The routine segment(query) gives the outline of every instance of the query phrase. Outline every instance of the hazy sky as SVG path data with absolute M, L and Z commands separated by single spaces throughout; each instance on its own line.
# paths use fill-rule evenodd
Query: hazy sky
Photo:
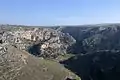
M 7 24 L 5 23 L 12 24 L 16 24 L 33 25 L 73 25 L 90 24 L 107 23 L 116 23 L 120 22 L 120 0 L 0 0 L 0 24 Z

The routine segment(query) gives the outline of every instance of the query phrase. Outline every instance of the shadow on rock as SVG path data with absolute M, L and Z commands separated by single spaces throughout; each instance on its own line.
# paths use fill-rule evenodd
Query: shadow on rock
M 112 52 L 110 51 L 106 52 L 102 51 L 104 52 L 96 52 L 91 54 L 79 55 L 78 55 L 67 60 L 59 63 L 64 64 L 64 66 L 81 77 L 82 80 L 120 80 L 120 52 Z

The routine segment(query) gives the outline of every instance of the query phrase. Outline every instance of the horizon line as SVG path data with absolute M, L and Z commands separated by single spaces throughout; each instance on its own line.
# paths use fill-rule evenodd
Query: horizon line
M 84 24 L 71 24 L 65 25 L 67 24 L 63 25 L 56 25 L 58 24 L 52 25 L 33 25 L 21 24 L 8 24 L 10 23 L 0 24 L 0 25 L 4 25 L 15 26 L 29 26 L 34 27 L 32 26 L 39 27 L 54 27 L 54 26 L 58 27 L 56 26 L 60 27 L 64 26 L 62 27 L 67 26 L 85 26 L 98 25 L 109 25 L 116 24 L 120 24 L 120 23 L 116 23 L 112 22 L 114 23 L 96 23 L 86 24 L 88 23 Z

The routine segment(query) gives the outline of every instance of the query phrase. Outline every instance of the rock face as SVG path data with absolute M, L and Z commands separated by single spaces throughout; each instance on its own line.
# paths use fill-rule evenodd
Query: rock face
M 73 47 L 74 49 L 74 53 L 85 53 L 85 54 L 89 52 L 101 51 L 108 50 L 120 50 L 120 36 L 119 38 L 120 32 L 120 24 L 112 24 L 106 25 L 102 24 L 104 25 L 100 24 L 102 25 L 90 25 L 75 27 L 66 27 L 61 29 L 61 31 L 65 33 L 69 33 L 72 37 L 73 36 L 74 39 L 76 39 L 76 43 Z
M 59 55 L 63 55 L 67 53 L 67 51 L 68 47 L 69 47 L 73 44 L 75 43 L 75 39 L 67 33 L 63 33 L 59 31 L 53 29 L 47 28 L 26 28 L 18 27 L 14 27 L 9 30 L 3 29 L 1 28 L 0 38 L 1 40 L 0 39 L 1 44 L 5 43 L 10 44 L 16 47 L 21 50 L 26 50 L 30 52 L 32 54 L 39 56 L 50 58 L 55 58 Z

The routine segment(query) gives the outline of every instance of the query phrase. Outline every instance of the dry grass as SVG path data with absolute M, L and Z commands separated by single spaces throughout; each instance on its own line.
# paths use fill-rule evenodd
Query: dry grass
M 28 61 L 29 59 L 28 65 L 25 66 L 21 71 L 22 75 L 19 76 L 19 80 L 63 80 L 67 77 L 71 76 L 75 78 L 79 78 L 77 76 L 68 70 L 66 69 L 60 64 L 56 62 L 48 60 L 44 60 L 43 58 L 43 60 L 35 58 L 33 59 L 29 58 Z

